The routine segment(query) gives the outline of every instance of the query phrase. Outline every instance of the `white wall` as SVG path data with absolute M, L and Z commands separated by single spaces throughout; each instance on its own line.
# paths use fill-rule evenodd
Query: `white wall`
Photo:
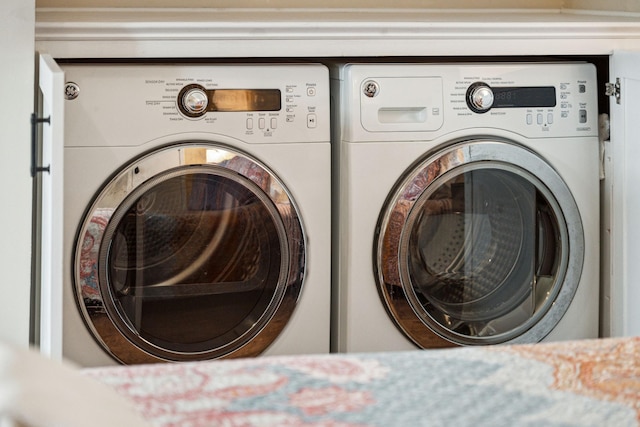
M 0 162 L 0 341 L 7 341 L 27 345 L 29 338 L 31 227 L 32 182 L 30 176 L 30 114 L 33 110 L 34 64 L 34 36 L 35 0 L 2 0 L 0 7 L 0 50 L 2 57 L 0 72 Z
M 246 8 L 250 7 L 259 8 L 389 8 L 478 9 L 566 9 L 589 10 L 608 12 L 640 12 L 640 0 L 529 0 L 525 2 L 520 0 L 323 0 L 321 6 L 317 0 L 218 0 L 214 2 L 210 0 L 36 0 L 36 7 L 167 7 Z
M 218 0 L 214 1 L 208 0 L 37 0 L 37 7 L 186 7 L 245 8 L 249 7 L 260 8 L 393 8 L 450 8 L 454 9 L 463 8 L 549 8 L 556 9 L 561 8 L 564 0 L 425 0 L 324 0 L 320 2 L 316 0 Z M 607 0 L 606 5 L 610 2 L 615 0 Z
M 640 12 L 640 1 L 636 0 L 564 0 L 564 7 L 574 9 L 579 9 L 601 11 L 635 12 Z
M 208 0 L 36 0 L 37 7 L 187 7 L 242 8 L 246 7 L 265 8 L 419 8 L 453 9 L 466 8 L 474 9 L 495 8 L 531 8 L 554 9 L 578 9 L 631 12 L 640 12 L 640 1 L 636 0 L 490 0 L 324 0 L 320 3 L 316 0 L 218 0 L 214 1 Z

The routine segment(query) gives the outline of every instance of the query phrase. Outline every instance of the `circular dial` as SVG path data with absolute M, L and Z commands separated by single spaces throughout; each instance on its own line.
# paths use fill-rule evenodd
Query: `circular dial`
M 190 117 L 198 117 L 202 115 L 206 112 L 209 102 L 208 95 L 205 89 L 199 85 L 190 85 L 183 88 L 179 96 L 179 109 L 185 114 Z
M 467 104 L 471 110 L 477 113 L 484 113 L 490 110 L 494 101 L 494 95 L 492 89 L 486 84 L 478 81 L 470 86 L 467 91 Z

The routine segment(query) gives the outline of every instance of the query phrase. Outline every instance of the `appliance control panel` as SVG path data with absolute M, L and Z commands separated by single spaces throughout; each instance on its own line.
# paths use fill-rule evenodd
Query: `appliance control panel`
M 565 136 L 597 133 L 597 87 L 595 70 L 591 65 L 583 64 L 579 66 L 575 65 L 569 68 L 555 66 L 547 70 L 541 69 L 539 73 L 544 73 L 544 77 L 524 75 L 518 76 L 515 72 L 507 75 L 468 75 L 456 80 L 453 87 L 450 87 L 451 104 L 456 116 L 461 118 L 483 116 L 490 123 L 504 117 L 510 121 L 511 129 L 530 137 L 538 135 L 543 136 L 548 133 L 554 136 Z M 536 67 L 530 71 L 535 73 Z
M 416 140 L 433 138 L 447 133 L 471 129 L 499 129 L 517 133 L 528 138 L 598 136 L 598 114 L 596 69 L 591 63 L 479 63 L 457 64 L 349 64 L 334 72 L 333 78 L 341 80 L 343 110 L 359 112 L 356 118 L 347 117 L 346 134 L 352 134 L 353 140 Z
M 69 114 L 82 115 L 85 109 L 96 110 L 105 120 L 95 125 L 109 127 L 112 134 L 114 128 L 122 128 L 124 145 L 130 140 L 144 140 L 156 134 L 195 133 L 213 133 L 239 139 L 249 143 L 294 142 L 328 142 L 330 138 L 330 94 L 328 69 L 320 64 L 293 63 L 289 64 L 187 64 L 158 65 L 122 64 L 93 66 L 91 70 L 82 65 L 65 65 L 65 78 L 74 95 L 66 100 L 65 107 Z

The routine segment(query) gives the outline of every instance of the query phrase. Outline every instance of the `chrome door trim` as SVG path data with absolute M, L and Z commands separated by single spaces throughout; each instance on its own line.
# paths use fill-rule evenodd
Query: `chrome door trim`
M 434 347 L 434 333 L 438 340 L 460 345 L 508 343 L 530 343 L 540 341 L 556 326 L 568 308 L 580 282 L 584 260 L 584 234 L 580 212 L 568 186 L 552 166 L 532 150 L 510 141 L 492 137 L 480 137 L 456 142 L 433 151 L 410 167 L 391 192 L 381 212 L 376 229 L 374 241 L 374 271 L 380 296 L 388 313 L 402 332 L 419 346 L 425 348 Z M 533 182 L 545 194 L 549 195 L 560 226 L 562 259 L 559 269 L 560 273 L 553 288 L 557 290 L 557 295 L 551 299 L 545 312 L 536 317 L 516 334 L 503 334 L 490 339 L 474 339 L 467 336 L 457 335 L 441 327 L 419 304 L 408 274 L 407 238 L 412 215 L 421 196 L 446 175 L 462 168 L 484 168 L 490 165 L 501 165 Z
M 217 143 L 189 141 L 156 149 L 127 164 L 103 186 L 88 209 L 78 230 L 73 263 L 74 290 L 78 307 L 85 323 L 93 337 L 104 350 L 118 361 L 125 364 L 197 360 L 228 357 L 250 357 L 262 353 L 282 331 L 293 313 L 302 290 L 306 267 L 306 241 L 302 221 L 292 196 L 278 177 L 263 164 L 240 150 Z M 267 208 L 277 226 L 282 256 L 280 273 L 275 293 L 264 315 L 242 336 L 225 346 L 207 351 L 188 353 L 169 351 L 142 339 L 114 310 L 113 298 L 105 281 L 105 254 L 108 249 L 108 233 L 114 229 L 126 199 L 140 187 L 153 185 L 153 180 L 162 180 L 172 176 L 196 172 L 228 177 L 242 184 L 256 195 Z M 206 162 L 194 154 L 209 153 Z

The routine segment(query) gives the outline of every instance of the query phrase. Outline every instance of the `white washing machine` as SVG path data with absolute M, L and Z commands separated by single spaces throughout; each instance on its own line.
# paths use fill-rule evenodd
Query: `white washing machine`
M 214 358 L 330 352 L 330 149 L 329 74 L 326 67 L 316 64 L 60 64 L 65 76 L 64 185 L 64 259 L 62 356 L 84 366 L 198 360 Z
M 592 65 L 583 63 L 468 63 L 464 64 L 347 64 L 332 70 L 335 111 L 335 235 L 332 350 L 343 352 L 378 351 L 505 343 L 530 343 L 543 341 L 598 337 L 599 307 L 599 185 L 596 71 Z

